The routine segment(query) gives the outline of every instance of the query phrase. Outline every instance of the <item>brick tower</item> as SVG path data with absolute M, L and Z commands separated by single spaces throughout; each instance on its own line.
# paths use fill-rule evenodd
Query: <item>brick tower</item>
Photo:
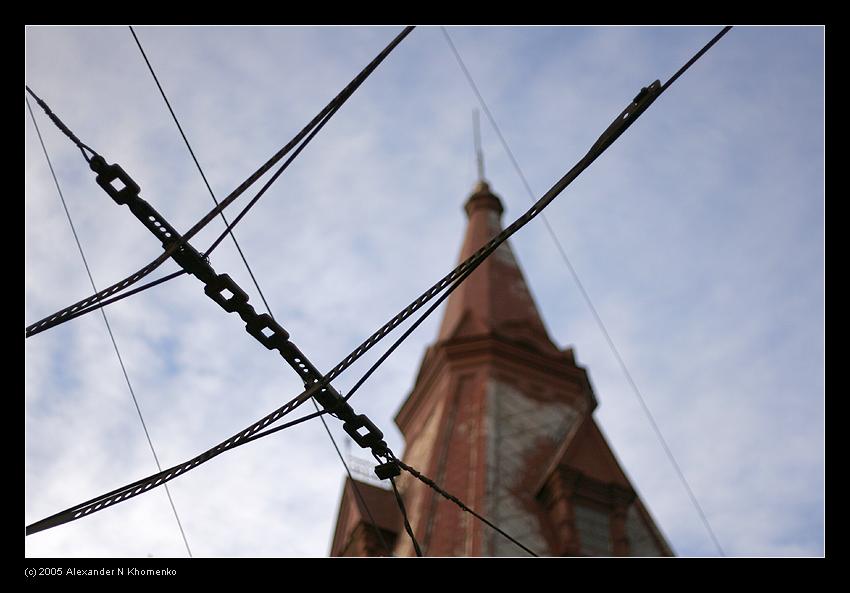
M 437 340 L 426 350 L 414 387 L 394 418 L 406 441 L 403 459 L 540 555 L 661 556 L 673 553 L 620 466 L 593 417 L 597 402 L 585 369 L 577 365 L 571 348 L 561 350 L 551 341 L 510 246 L 506 241 L 449 297 Z M 425 556 L 526 556 L 518 547 L 405 472 L 397 480 L 415 534 Z M 333 556 L 388 555 L 387 546 L 398 556 L 414 555 L 412 544 L 404 532 L 392 492 L 359 482 L 359 493 L 346 481 L 331 550 Z M 460 255 L 462 262 L 501 230 L 502 203 L 482 179 L 465 204 L 468 224 Z

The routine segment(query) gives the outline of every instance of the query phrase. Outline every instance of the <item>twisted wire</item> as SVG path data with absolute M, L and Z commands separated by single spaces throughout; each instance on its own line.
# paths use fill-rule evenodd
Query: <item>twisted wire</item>
M 396 485 L 394 477 L 389 477 L 397 504 L 402 515 L 404 528 L 411 540 L 417 557 L 422 557 L 423 555 L 417 540 L 414 534 L 408 518 L 404 503 Z
M 141 43 L 132 26 L 129 26 L 130 31 L 134 39 L 177 128 L 214 203 L 217 207 L 219 203 L 216 197 L 177 116 Z M 370 519 L 379 539 L 390 556 L 392 551 L 372 515 L 367 503 L 351 473 L 345 460 L 340 451 L 324 417 L 319 417 L 336 453 L 343 465 L 352 483 L 356 495 L 360 500 Z M 275 319 L 273 312 L 243 251 L 236 238 L 231 226 L 223 212 L 220 212 L 221 217 L 226 227 L 225 233 L 229 234 L 238 252 L 259 295 L 271 317 Z M 314 136 L 328 120 L 336 110 L 332 110 L 314 130 L 305 142 Z M 243 214 L 257 201 L 259 195 L 243 210 Z M 320 412 L 317 402 L 313 399 L 313 406 Z M 296 157 L 300 149 L 290 157 L 290 161 Z M 206 253 L 208 257 L 213 248 L 209 248 Z
M 310 414 L 280 427 L 262 432 L 258 431 L 292 411 L 326 385 L 414 312 L 451 284 L 455 286 L 500 245 L 537 215 L 627 129 L 669 85 L 671 80 L 659 90 L 657 81 L 650 87 L 643 89 L 592 146 L 586 155 L 522 216 L 437 283 L 378 330 L 320 380 L 272 413 L 220 444 L 189 461 L 76 506 L 27 527 L 28 534 L 70 521 L 135 496 L 153 487 L 160 485 L 226 451 L 261 437 L 327 413 L 333 413 L 333 409 Z M 535 554 L 457 499 L 439 488 L 435 483 L 399 460 L 400 466 L 450 500 L 475 516 L 531 554 Z M 676 76 L 680 75 L 696 59 L 692 59 Z M 188 234 L 183 237 L 184 244 L 188 238 Z M 425 315 L 433 311 L 433 306 Z
M 596 308 L 567 255 L 564 248 L 544 214 L 542 220 L 559 253 L 611 351 L 638 400 L 667 457 L 684 487 L 705 528 L 721 556 L 726 555 L 703 509 L 672 452 L 634 379 Z M 531 200 L 534 201 L 534 193 L 519 164 L 458 50 L 445 27 L 441 27 L 444 36 L 458 63 L 460 68 L 492 126 Z M 686 70 L 733 27 L 727 26 L 716 35 L 662 86 L 662 90 L 668 87 Z
M 407 27 L 386 47 L 333 99 L 297 134 L 280 150 L 201 219 L 178 241 L 171 243 L 164 253 L 135 273 L 103 290 L 50 315 L 26 328 L 26 336 L 29 337 L 64 322 L 64 318 L 69 314 L 109 297 L 135 283 L 152 272 L 184 245 L 249 187 L 267 172 L 303 140 L 318 125 L 332 112 L 335 113 L 350 97 L 395 47 L 412 31 L 413 27 Z M 291 159 L 276 172 L 272 179 L 276 179 L 291 161 Z M 260 195 L 266 191 L 271 183 L 267 183 L 263 188 Z M 256 196 L 252 204 L 260 197 Z
M 455 496 L 449 493 L 444 490 L 432 480 L 415 469 L 396 458 L 392 459 L 403 469 L 422 482 L 445 498 L 472 515 L 490 527 L 529 554 L 538 558 L 538 554 L 533 551 L 487 519 L 476 512 Z
M 59 196 L 86 271 L 89 280 L 93 290 L 97 291 L 92 273 L 78 235 L 65 199 L 29 102 L 25 97 L 27 106 Z M 161 472 L 161 465 L 150 435 L 135 393 L 131 383 L 110 324 L 105 311 L 101 310 L 103 320 L 115 352 L 144 433 L 157 467 Z M 192 557 L 191 549 L 184 529 L 170 491 L 166 488 L 166 493 L 189 557 Z

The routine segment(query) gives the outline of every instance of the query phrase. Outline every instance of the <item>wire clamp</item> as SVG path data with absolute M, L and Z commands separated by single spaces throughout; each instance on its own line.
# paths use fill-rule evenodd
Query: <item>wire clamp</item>
M 600 136 L 588 152 L 588 155 L 596 154 L 600 153 L 623 133 L 640 114 L 647 109 L 658 96 L 661 90 L 661 84 L 659 80 L 656 80 L 647 86 L 642 88 L 630 103 Z
M 376 466 L 374 470 L 379 479 L 383 480 L 399 476 L 401 472 L 401 469 L 395 460 L 391 460 L 387 462 Z

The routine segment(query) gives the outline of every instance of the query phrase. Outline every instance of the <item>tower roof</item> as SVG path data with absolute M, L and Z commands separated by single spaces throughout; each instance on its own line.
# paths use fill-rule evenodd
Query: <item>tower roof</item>
M 555 353 L 559 350 L 549 337 L 530 291 L 508 241 L 506 241 L 471 274 L 450 296 L 438 336 L 438 341 L 482 335 L 489 335 L 523 343 L 543 352 Z M 502 231 L 501 216 L 504 210 L 501 200 L 491 190 L 487 182 L 479 180 L 465 204 L 468 221 L 459 261 L 464 261 L 494 236 Z
M 530 549 L 553 555 L 672 555 L 671 551 L 641 502 L 592 416 L 597 403 L 586 370 L 577 364 L 570 348 L 560 351 L 550 338 L 509 243 L 504 242 L 450 295 L 436 342 L 426 350 L 414 387 L 395 417 L 405 440 L 405 461 L 485 515 Z M 399 489 L 423 554 L 430 556 L 516 556 L 518 548 L 495 532 L 485 530 L 482 523 L 469 521 L 467 514 L 407 473 L 399 478 Z M 481 178 L 464 205 L 469 219 L 459 258 L 464 261 L 502 231 L 503 204 Z M 341 509 L 332 553 L 342 555 L 374 555 L 381 551 L 351 493 Z M 413 556 L 413 545 L 394 524 L 377 517 L 373 522 L 396 541 L 394 555 Z M 375 504 L 393 504 L 387 492 L 376 492 Z

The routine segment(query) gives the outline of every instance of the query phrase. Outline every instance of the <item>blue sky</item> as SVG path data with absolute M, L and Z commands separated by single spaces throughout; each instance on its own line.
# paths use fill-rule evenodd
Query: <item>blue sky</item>
M 744 556 L 824 554 L 824 30 L 819 27 L 735 27 L 545 211 L 728 554 Z M 455 264 L 465 222 L 461 206 L 476 180 L 470 112 L 478 105 L 438 27 L 419 27 L 394 51 L 235 230 L 277 318 L 319 369 L 328 369 Z M 137 31 L 218 198 L 226 195 L 292 136 L 393 37 L 400 27 L 136 27 Z M 449 31 L 538 197 L 580 157 L 643 85 L 672 76 L 720 27 L 460 27 Z M 186 460 L 263 416 L 299 391 L 297 378 L 205 297 L 196 279 L 185 277 L 112 306 L 107 312 L 163 466 Z M 25 520 L 29 523 L 156 471 L 101 318 L 92 314 L 25 341 Z M 29 27 L 25 34 L 25 80 L 85 142 L 130 172 L 147 200 L 183 232 L 213 206 L 127 27 Z M 344 472 L 320 424 L 313 421 L 225 455 L 170 483 L 172 494 L 196 556 L 322 556 L 328 553 Z M 587 367 L 600 404 L 596 419 L 678 555 L 715 555 L 715 549 L 540 220 L 535 220 L 511 240 L 552 337 Z M 92 292 L 25 106 L 25 322 L 30 323 Z M 99 288 L 121 279 L 159 254 L 158 244 L 132 216 L 102 193 L 74 146 L 37 109 L 36 116 Z M 27 556 L 180 556 L 186 553 L 164 492 L 157 490 L 86 519 L 26 538 Z M 392 419 L 413 384 L 420 357 L 436 333 L 439 311 L 411 337 L 351 401 L 383 429 L 397 453 L 404 447 Z M 486 119 L 481 119 L 487 177 L 512 221 L 529 206 L 528 196 Z M 213 265 L 247 288 L 251 282 L 229 240 L 212 257 Z M 380 347 L 338 380 L 344 392 L 381 352 Z M 217 220 L 192 243 L 207 247 L 224 225 Z

